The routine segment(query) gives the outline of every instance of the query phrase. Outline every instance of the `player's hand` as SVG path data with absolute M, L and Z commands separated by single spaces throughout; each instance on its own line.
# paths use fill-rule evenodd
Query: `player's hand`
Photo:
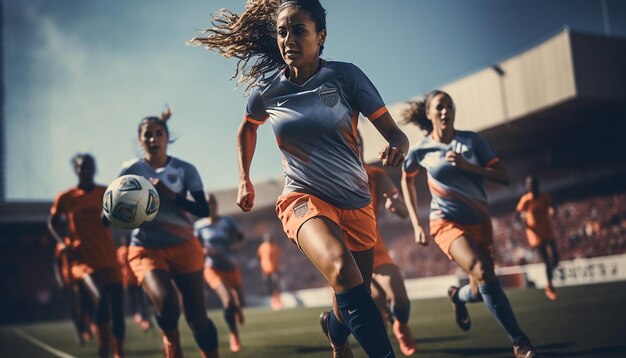
M 236 204 L 240 207 L 242 211 L 247 212 L 251 211 L 254 205 L 255 194 L 253 185 L 251 181 L 246 179 L 247 180 L 240 180 L 238 191 Z
M 452 165 L 457 167 L 462 170 L 467 170 L 467 169 L 470 164 L 461 154 L 453 151 L 448 151 L 445 156 L 445 160 L 451 164 Z
M 423 246 L 427 246 L 428 244 L 425 233 L 421 225 L 420 225 L 414 229 L 415 241 L 418 244 Z
M 393 213 L 399 216 L 404 218 L 408 215 L 404 201 L 398 192 L 392 193 L 394 194 L 389 195 L 389 193 L 384 192 L 383 197 L 385 200 L 385 207 L 388 211 Z
M 384 166 L 399 167 L 405 159 L 405 155 L 396 147 L 392 147 L 388 145 L 383 147 L 379 154 L 379 158 Z
M 175 200 L 176 194 L 163 183 L 160 179 L 156 178 L 149 178 L 149 180 L 153 185 L 157 191 L 160 197 L 166 197 L 170 199 L 171 200 Z

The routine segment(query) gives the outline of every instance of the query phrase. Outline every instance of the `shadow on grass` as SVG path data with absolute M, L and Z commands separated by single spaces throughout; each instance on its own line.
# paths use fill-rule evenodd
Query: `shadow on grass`
M 467 337 L 462 335 L 456 335 L 454 336 L 433 337 L 425 338 L 419 338 L 415 339 L 416 344 L 420 344 L 435 343 L 442 342 L 457 341 L 467 339 Z
M 587 357 L 589 356 L 606 357 L 612 356 L 617 357 L 622 357 L 626 356 L 626 343 L 621 345 L 609 346 L 590 348 L 592 349 L 586 349 L 570 351 L 559 351 L 558 347 L 552 347 L 555 345 L 544 345 L 537 348 L 542 357 Z

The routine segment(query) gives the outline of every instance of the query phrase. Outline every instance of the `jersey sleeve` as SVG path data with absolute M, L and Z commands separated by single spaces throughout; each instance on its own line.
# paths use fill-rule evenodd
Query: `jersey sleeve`
M 419 173 L 421 166 L 420 166 L 416 148 L 411 148 L 408 153 L 402 165 L 402 170 L 410 177 L 417 175 Z
M 356 66 L 352 65 L 350 68 L 349 74 L 351 78 L 351 91 L 354 98 L 357 109 L 372 122 L 384 114 L 388 112 L 384 102 L 378 91 L 374 85 L 364 73 Z
M 64 193 L 60 193 L 62 194 L 57 195 L 50 210 L 50 215 L 54 216 L 65 212 L 64 203 Z
M 250 96 L 248 97 L 245 112 L 245 119 L 250 122 L 255 124 L 260 125 L 266 122 L 269 117 L 262 99 L 261 92 L 258 87 L 252 90 Z
M 484 167 L 488 167 L 500 161 L 499 159 L 495 154 L 490 146 L 484 138 L 478 133 L 474 133 L 472 137 L 472 142 L 475 153 L 479 161 Z
M 197 170 L 193 165 L 189 164 L 185 170 L 185 185 L 188 191 L 192 193 L 200 191 L 204 192 L 202 181 L 200 176 Z

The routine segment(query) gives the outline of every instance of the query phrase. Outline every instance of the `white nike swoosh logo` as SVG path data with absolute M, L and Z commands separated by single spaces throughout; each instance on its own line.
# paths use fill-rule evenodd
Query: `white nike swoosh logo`
M 348 310 L 348 314 L 351 315 L 357 311 L 357 309 L 353 309 L 355 310 Z
M 280 107 L 288 101 L 290 100 L 288 99 L 285 100 L 281 102 L 279 101 L 277 102 L 277 106 Z

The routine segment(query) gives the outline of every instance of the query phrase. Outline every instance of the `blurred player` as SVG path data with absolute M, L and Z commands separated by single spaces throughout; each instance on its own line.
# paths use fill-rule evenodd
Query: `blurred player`
M 554 289 L 552 281 L 553 277 L 553 272 L 559 261 L 559 257 L 555 241 L 555 237 L 551 222 L 551 218 L 555 216 L 555 211 L 550 193 L 541 193 L 538 179 L 529 175 L 526 179 L 526 185 L 527 193 L 523 195 L 517 205 L 516 210 L 521 220 L 525 221 L 526 227 L 526 232 L 529 244 L 532 248 L 537 250 L 541 256 L 546 266 L 547 286 L 544 292 L 548 298 L 553 301 L 557 300 L 557 294 Z
M 125 329 L 123 309 L 123 291 L 119 264 L 116 259 L 115 247 L 111 231 L 102 215 L 102 200 L 106 187 L 95 184 L 94 179 L 96 168 L 95 158 L 88 154 L 76 154 L 71 161 L 79 181 L 77 186 L 58 195 L 53 204 L 48 222 L 48 230 L 61 246 L 67 256 L 70 270 L 68 277 L 75 279 L 82 289 L 88 292 L 93 303 L 93 321 L 95 325 L 99 357 L 108 357 L 112 349 L 114 357 L 124 357 L 123 348 Z M 60 234 L 60 219 L 66 217 L 70 235 L 68 243 Z
M 115 237 L 119 239 L 117 250 L 118 263 L 119 261 L 121 267 L 122 281 L 125 290 L 127 294 L 129 305 L 133 319 L 135 325 L 145 332 L 150 330 L 151 326 L 149 318 L 148 305 L 146 296 L 143 290 L 139 284 L 136 277 L 132 271 L 128 259 L 129 237 L 124 233 L 119 233 Z
M 225 56 L 240 58 L 237 69 L 242 75 L 242 82 L 256 84 L 248 98 L 244 119 L 238 131 L 239 186 L 237 203 L 244 212 L 252 211 L 255 195 L 250 175 L 250 167 L 256 144 L 258 127 L 270 119 L 283 159 L 285 186 L 283 193 L 277 200 L 276 211 L 286 233 L 325 278 L 336 293 L 333 313 L 323 312 L 320 318 L 323 331 L 329 337 L 334 356 L 353 356 L 347 338 L 352 333 L 367 354 L 376 357 L 393 357 L 394 353 L 381 318 L 369 290 L 372 272 L 376 225 L 365 171 L 360 160 L 356 143 L 356 129 L 359 111 L 366 116 L 389 143 L 381 152 L 382 164 L 396 167 L 400 165 L 408 148 L 408 139 L 397 127 L 375 87 L 358 67 L 350 63 L 329 61 L 320 58 L 326 38 L 326 12 L 318 0 L 249 0 L 243 14 L 237 15 L 223 9 L 212 20 L 216 27 L 206 30 L 209 36 L 193 38 L 189 43 L 204 46 Z M 250 59 L 255 63 L 247 68 Z
M 93 334 L 91 324 L 91 316 L 93 312 L 93 306 L 91 298 L 82 285 L 78 285 L 76 280 L 71 273 L 71 264 L 65 247 L 71 243 L 70 239 L 66 237 L 63 243 L 56 242 L 54 256 L 54 267 L 55 278 L 59 286 L 66 296 L 68 300 L 68 304 L 70 309 L 70 313 L 75 330 L 77 344 L 82 347 L 85 343 L 85 341 L 89 341 L 93 339 Z
M 155 309 L 156 320 L 163 334 L 163 348 L 166 357 L 183 357 L 178 324 L 181 311 L 178 292 L 181 298 L 185 317 L 203 357 L 218 357 L 217 331 L 214 324 L 207 316 L 202 277 L 204 254 L 202 247 L 193 232 L 193 223 L 188 213 L 201 217 L 208 216 L 209 210 L 204 194 L 201 178 L 193 165 L 166 154 L 170 138 L 167 122 L 171 115 L 170 107 L 160 117 L 152 116 L 141 119 L 138 129 L 138 140 L 144 152 L 144 157 L 126 163 L 120 175 L 133 174 L 142 176 L 150 180 L 158 191 L 161 202 L 157 216 L 133 231 L 128 256 L 130 266 L 137 279 L 152 302 Z M 192 196 L 193 200 L 187 198 L 188 193 Z
M 267 287 L 271 300 L 271 307 L 275 310 L 280 310 L 283 306 L 281 298 L 280 281 L 280 275 L 279 271 L 280 267 L 280 258 L 282 255 L 282 251 L 279 246 L 274 241 L 270 232 L 263 233 L 263 241 L 259 246 L 257 250 L 257 256 L 259 260 L 262 275 Z
M 398 267 L 390 256 L 380 232 L 377 227 L 376 232 L 378 238 L 374 250 L 374 259 L 372 281 L 372 295 L 383 317 L 387 316 L 387 311 L 391 314 L 393 322 L 392 330 L 402 353 L 407 356 L 414 354 L 416 350 L 414 339 L 408 323 L 410 312 L 410 302 L 404 284 L 404 279 Z M 384 170 L 374 165 L 363 164 L 367 174 L 374 212 L 377 219 L 382 202 L 388 211 L 402 218 L 407 218 L 408 214 L 406 206 L 396 187 Z M 361 157 L 363 159 L 363 143 L 360 133 L 357 138 Z M 389 299 L 389 309 L 387 303 Z
M 515 357 L 535 357 L 535 351 L 528 338 L 519 326 L 507 297 L 495 275 L 492 249 L 493 237 L 483 179 L 507 185 L 509 181 L 508 176 L 487 142 L 478 133 L 454 129 L 455 106 L 451 97 L 443 91 L 433 91 L 422 101 L 411 102 L 408 110 L 403 113 L 406 121 L 415 124 L 427 134 L 419 145 L 411 149 L 404 162 L 402 185 L 405 199 L 415 234 L 416 242 L 423 245 L 427 244 L 425 232 L 419 220 L 417 199 L 414 178 L 422 167 L 427 170 L 428 184 L 432 198 L 430 216 L 430 234 L 443 252 L 469 275 L 470 283 L 460 288 L 451 286 L 448 293 L 455 310 L 456 322 L 462 330 L 469 330 L 471 322 L 465 304 L 474 302 L 483 301 L 491 314 L 504 329 L 512 341 Z
M 210 216 L 195 221 L 194 228 L 197 237 L 202 241 L 206 255 L 204 271 L 204 277 L 207 283 L 218 296 L 222 302 L 225 320 L 229 328 L 229 343 L 231 352 L 240 352 L 241 346 L 237 324 L 243 324 L 244 318 L 242 308 L 244 304 L 243 287 L 243 282 L 240 270 L 232 251 L 242 243 L 244 236 L 237 222 L 231 216 L 223 216 L 218 214 L 218 204 L 214 194 L 206 194 L 210 210 Z

